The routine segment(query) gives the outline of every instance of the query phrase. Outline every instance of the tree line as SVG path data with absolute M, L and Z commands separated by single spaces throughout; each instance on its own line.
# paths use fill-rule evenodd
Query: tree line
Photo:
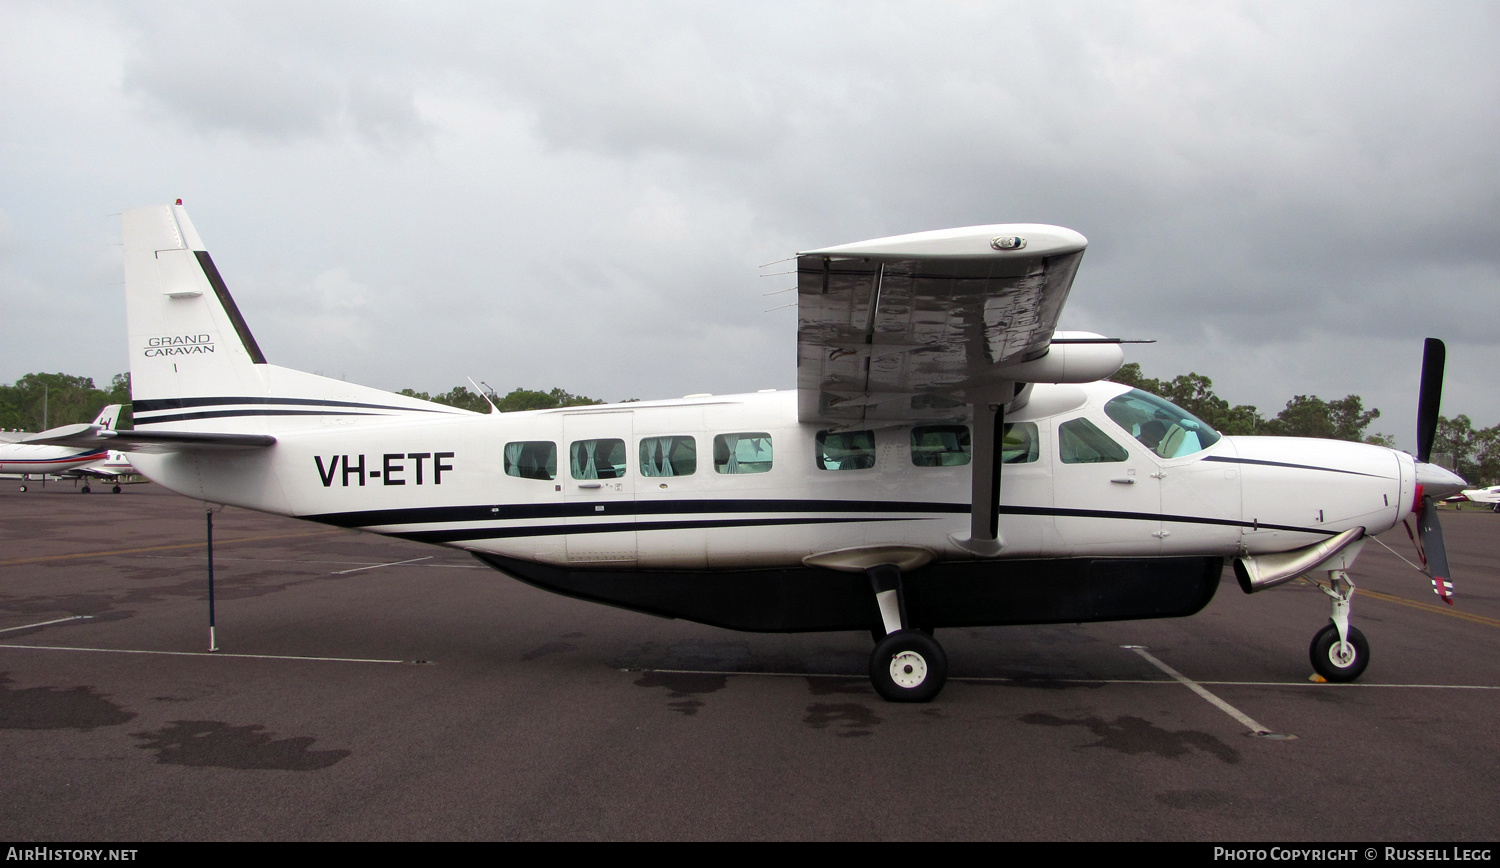
M 1253 405 L 1234 405 L 1214 394 L 1210 378 L 1193 372 L 1165 380 L 1144 377 L 1137 362 L 1124 365 L 1110 380 L 1163 396 L 1223 433 L 1233 435 L 1301 436 L 1395 445 L 1390 435 L 1366 433 L 1371 423 L 1381 416 L 1377 408 L 1366 409 L 1360 396 L 1352 395 L 1331 402 L 1314 395 L 1295 395 L 1277 415 L 1265 419 Z M 31 431 L 92 420 L 106 404 L 127 404 L 118 425 L 129 428 L 130 374 L 115 374 L 108 389 L 97 388 L 92 378 L 34 372 L 0 388 L 0 429 Z M 1500 425 L 1478 429 L 1467 415 L 1440 417 L 1434 444 L 1434 459 L 1444 461 L 1474 486 L 1500 480 Z M 502 397 L 491 390 L 482 395 L 462 385 L 436 395 L 402 388 L 400 394 L 481 413 L 489 413 L 489 401 L 503 412 L 601 404 L 605 401 L 554 388 L 544 391 L 516 388 Z
M 0 429 L 36 432 L 52 427 L 93 420 L 104 406 L 111 404 L 129 405 L 131 399 L 130 374 L 115 374 L 108 389 L 97 389 L 92 378 L 74 376 L 61 373 L 31 373 L 20 378 L 10 385 L 0 385 Z M 130 427 L 129 406 L 121 414 L 117 427 Z

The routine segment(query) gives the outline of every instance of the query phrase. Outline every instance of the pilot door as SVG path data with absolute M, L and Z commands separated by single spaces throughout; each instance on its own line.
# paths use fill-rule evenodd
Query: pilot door
M 1057 447 L 1054 457 L 1054 523 L 1065 550 L 1069 555 L 1156 555 L 1162 551 L 1161 491 L 1159 466 L 1133 441 L 1127 443 L 1084 416 L 1062 422 L 1056 427 Z
M 564 451 L 559 471 L 567 512 L 566 553 L 569 562 L 582 565 L 614 566 L 634 564 L 637 559 L 635 524 L 635 484 L 637 469 L 631 466 L 632 411 L 571 412 L 563 417 Z

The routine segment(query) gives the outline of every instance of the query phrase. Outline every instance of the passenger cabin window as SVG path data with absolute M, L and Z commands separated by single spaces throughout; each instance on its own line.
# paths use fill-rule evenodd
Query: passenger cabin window
M 573 480 L 611 479 L 620 478 L 625 475 L 627 451 L 624 441 L 619 439 L 578 440 L 570 444 L 570 470 Z
M 1119 462 L 1127 460 L 1129 454 L 1123 446 L 1111 439 L 1088 419 L 1080 417 L 1061 424 L 1058 429 L 1059 435 L 1058 442 L 1059 454 L 1063 463 L 1076 464 Z
M 714 470 L 722 474 L 740 474 L 768 472 L 772 466 L 772 439 L 769 434 L 760 431 L 717 435 L 714 440 Z
M 1194 454 L 1212 445 L 1220 439 L 1220 434 L 1198 418 L 1160 397 L 1140 390 L 1131 390 L 1109 401 L 1105 406 L 1106 415 L 1158 456 L 1164 458 L 1176 458 Z
M 912 460 L 914 465 L 927 467 L 964 465 L 970 463 L 972 455 L 970 432 L 967 426 L 950 425 L 946 426 L 920 426 L 912 429 Z M 1001 461 L 1005 464 L 1031 463 L 1038 460 L 1039 450 L 1038 428 L 1034 422 L 1006 423 L 1004 427 Z
M 1037 424 L 1029 422 L 1005 424 L 1002 447 L 1002 464 L 1023 464 L 1037 461 L 1039 452 Z
M 819 469 L 835 471 L 872 469 L 876 462 L 875 436 L 873 431 L 838 432 L 822 431 L 816 435 L 817 450 L 816 465 Z
M 641 475 L 645 477 L 668 477 L 693 475 L 696 470 L 696 440 L 690 436 L 667 436 L 640 439 L 639 447 Z
M 962 425 L 914 426 L 911 436 L 911 455 L 913 465 L 921 467 L 936 467 L 968 465 L 971 460 L 971 441 L 968 427 Z
M 557 448 L 555 443 L 548 441 L 507 442 L 503 451 L 503 462 L 504 472 L 510 476 L 529 479 L 552 480 L 556 478 L 557 468 Z

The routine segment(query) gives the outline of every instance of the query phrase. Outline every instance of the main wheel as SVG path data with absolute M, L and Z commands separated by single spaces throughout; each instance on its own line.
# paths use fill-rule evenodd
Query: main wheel
M 19 491 L 24 493 L 28 490 L 27 486 L 23 484 L 19 487 Z
M 934 698 L 941 690 L 946 680 L 947 668 L 946 655 L 935 639 L 919 630 L 903 629 L 885 636 L 876 646 L 870 658 L 869 673 L 874 688 L 886 700 L 898 702 L 927 702 Z
M 121 493 L 122 490 L 120 485 L 114 485 L 112 491 L 113 493 L 117 494 Z
M 89 485 L 85 484 L 81 489 L 81 493 L 87 494 L 91 493 L 91 489 Z
M 1314 636 L 1309 651 L 1312 665 L 1316 672 L 1330 682 L 1348 682 L 1357 679 L 1367 667 L 1369 660 L 1369 645 L 1361 632 L 1352 626 L 1348 628 L 1347 644 L 1341 647 L 1336 627 L 1331 622 Z

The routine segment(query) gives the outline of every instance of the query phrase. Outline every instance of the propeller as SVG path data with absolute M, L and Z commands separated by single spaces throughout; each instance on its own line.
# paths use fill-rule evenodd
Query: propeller
M 1456 476 L 1430 463 L 1438 419 L 1446 354 L 1445 345 L 1440 339 L 1428 338 L 1425 342 L 1418 404 L 1417 435 L 1418 448 L 1417 455 L 1417 496 L 1420 500 L 1420 511 L 1417 515 L 1417 532 L 1413 540 L 1432 580 L 1434 591 L 1446 604 L 1453 605 L 1453 592 L 1448 561 L 1437 510 L 1437 498 L 1424 492 L 1423 477 L 1438 484 Z
M 1444 344 L 1440 339 L 1429 338 L 1425 340 L 1419 393 L 1417 437 L 1418 449 L 1416 457 L 1419 462 L 1429 463 L 1438 420 L 1446 353 Z

